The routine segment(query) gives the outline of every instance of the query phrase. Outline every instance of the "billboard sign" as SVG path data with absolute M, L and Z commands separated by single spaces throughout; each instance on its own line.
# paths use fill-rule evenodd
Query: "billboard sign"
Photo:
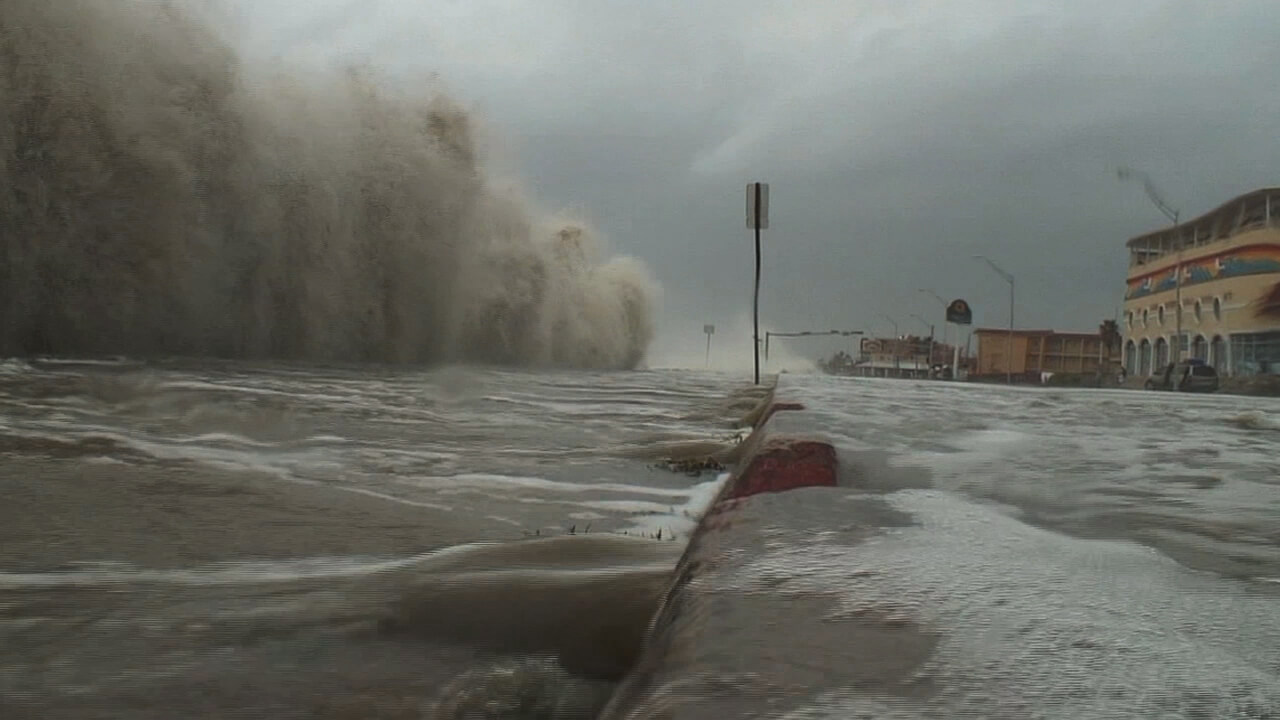
M 969 304 L 963 299 L 956 299 L 949 304 L 946 310 L 946 322 L 960 325 L 972 325 L 972 310 Z

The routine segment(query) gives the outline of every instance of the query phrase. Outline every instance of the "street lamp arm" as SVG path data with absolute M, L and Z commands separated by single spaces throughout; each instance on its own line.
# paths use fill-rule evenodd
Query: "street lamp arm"
M 1144 172 L 1121 166 L 1117 171 L 1117 175 L 1120 180 L 1136 179 L 1142 182 L 1145 193 L 1152 202 L 1174 225 L 1178 224 L 1180 212 L 1169 204 L 1149 176 Z
M 985 255 L 975 255 L 972 257 L 983 261 L 995 272 L 1011 285 L 1015 284 L 1013 275 L 1003 269 Z
M 923 293 L 930 295 L 936 299 L 939 303 L 945 307 L 949 304 L 940 296 L 935 292 L 931 290 L 922 288 L 917 291 Z

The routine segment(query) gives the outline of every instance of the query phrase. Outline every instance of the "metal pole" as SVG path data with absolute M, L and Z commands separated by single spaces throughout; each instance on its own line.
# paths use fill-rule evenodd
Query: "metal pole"
M 1145 173 L 1126 167 L 1119 167 L 1116 176 L 1122 181 L 1132 179 L 1141 180 L 1148 198 L 1162 213 L 1172 221 L 1176 249 L 1175 272 L 1176 331 L 1177 335 L 1172 359 L 1175 364 L 1180 360 L 1182 341 L 1183 343 L 1182 328 L 1181 267 L 1183 259 L 1183 243 L 1179 225 L 1180 210 L 1171 206 L 1164 198 L 1149 176 Z
M 928 354 L 928 358 L 926 372 L 927 376 L 932 376 L 932 370 L 934 355 L 934 326 L 930 324 L 930 338 Z
M 922 325 L 928 328 L 930 333 L 927 353 L 926 372 L 931 368 L 933 356 L 934 326 L 918 314 L 912 313 L 912 317 L 920 321 Z M 916 370 L 918 373 L 918 358 L 916 363 L 917 365 Z
M 889 321 L 893 329 L 894 337 L 893 347 L 892 354 L 893 352 L 894 369 L 899 370 L 898 375 L 900 377 L 899 342 L 899 330 L 897 322 L 886 314 L 880 313 L 884 318 Z
M 1015 297 L 1014 278 L 1009 275 L 1010 294 L 1009 317 L 1008 350 L 1007 384 L 1012 384 L 1013 348 L 1014 342 L 1014 317 Z
M 975 255 L 974 258 L 983 260 L 991 269 L 1009 283 L 1010 289 L 1009 321 L 1006 369 L 1006 383 L 1011 384 L 1012 378 L 1014 323 L 1015 281 L 1014 276 L 1001 268 L 985 255 Z
M 1175 280 L 1176 326 L 1176 332 L 1177 336 L 1173 358 L 1175 365 L 1180 361 L 1183 341 L 1182 321 L 1183 309 L 1181 288 L 1182 282 L 1182 274 L 1181 269 L 1184 243 L 1179 227 L 1179 211 L 1175 210 L 1173 214 L 1174 232 L 1174 237 L 1177 244 L 1177 250 L 1175 268 L 1176 276 Z
M 755 273 L 753 303 L 753 317 L 754 361 L 755 366 L 754 377 L 754 382 L 757 386 L 760 381 L 760 359 L 759 318 L 759 293 L 761 270 L 760 216 L 761 210 L 761 185 L 757 182 L 754 186 L 754 218 L 755 262 Z
M 706 353 L 706 357 L 705 366 L 709 368 L 709 358 L 711 346 L 711 334 L 707 333 Z
M 927 289 L 918 289 L 918 292 L 927 294 L 935 298 L 940 304 L 944 310 L 943 336 L 942 341 L 944 345 L 947 343 L 948 324 L 945 320 L 945 316 L 946 310 L 949 304 L 940 296 L 934 291 Z

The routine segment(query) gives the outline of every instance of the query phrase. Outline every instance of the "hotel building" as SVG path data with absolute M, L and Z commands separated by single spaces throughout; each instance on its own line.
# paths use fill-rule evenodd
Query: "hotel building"
M 1182 359 L 1197 358 L 1213 364 L 1223 375 L 1248 375 L 1280 372 L 1280 188 L 1267 188 L 1237 197 L 1208 213 L 1175 226 L 1128 240 L 1129 266 L 1121 331 L 1124 337 L 1124 366 L 1130 375 L 1146 376 L 1174 359 L 1174 343 L 1180 343 Z M 1181 338 L 1176 330 L 1181 312 Z

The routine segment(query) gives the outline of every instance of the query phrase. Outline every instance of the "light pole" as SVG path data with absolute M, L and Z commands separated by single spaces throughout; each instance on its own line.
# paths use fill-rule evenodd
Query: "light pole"
M 945 320 L 945 315 L 947 307 L 949 307 L 949 303 L 935 292 L 929 289 L 918 289 L 918 292 L 929 295 L 936 299 L 944 309 L 943 337 L 942 339 L 944 346 L 947 342 L 948 328 L 948 324 Z
M 974 258 L 984 261 L 992 270 L 1003 278 L 1009 285 L 1010 294 L 1009 309 L 1009 322 L 1006 367 L 1006 384 L 1012 384 L 1013 349 L 1014 325 L 1015 281 L 1014 276 L 1000 267 L 985 255 L 974 255 Z
M 913 313 L 911 316 L 921 322 L 923 326 L 927 327 L 929 332 L 929 342 L 927 354 L 926 368 L 927 374 L 931 373 L 931 369 L 933 365 L 934 335 L 934 325 L 929 322 L 918 314 Z
M 1181 291 L 1182 277 L 1183 239 L 1179 223 L 1180 211 L 1168 204 L 1147 174 L 1127 167 L 1121 167 L 1116 170 L 1119 181 L 1136 180 L 1141 182 L 1149 199 L 1172 223 L 1176 248 L 1175 273 L 1175 309 L 1176 337 L 1172 360 L 1175 365 L 1180 361 L 1183 341 L 1182 320 L 1183 309 Z
M 881 313 L 881 316 L 888 320 L 893 329 L 894 337 L 893 350 L 894 366 L 895 370 L 899 370 L 899 328 L 897 322 L 885 313 Z

